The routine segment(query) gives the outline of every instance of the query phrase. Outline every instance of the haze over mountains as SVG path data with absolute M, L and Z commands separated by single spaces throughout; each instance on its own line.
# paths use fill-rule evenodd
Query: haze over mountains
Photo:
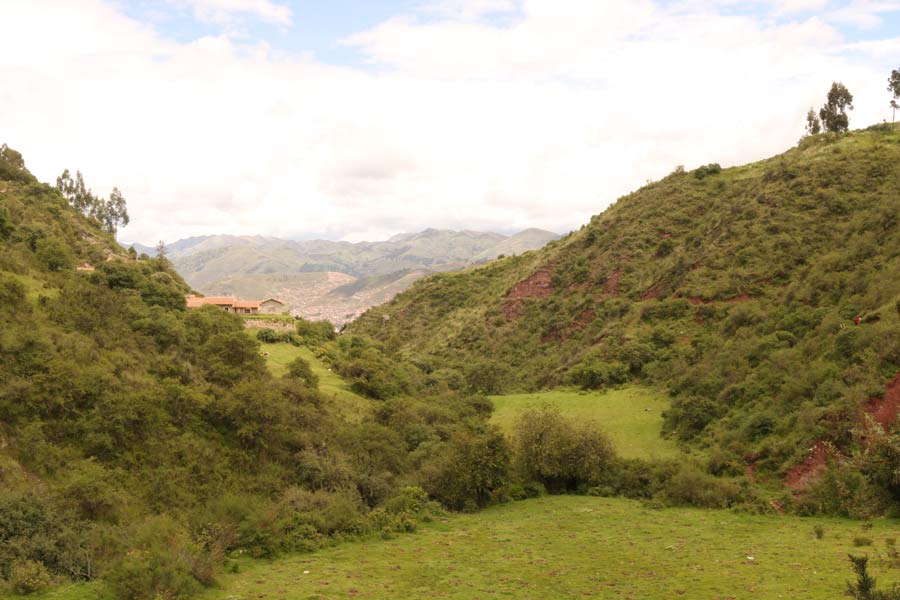
M 385 241 L 355 243 L 323 240 L 297 241 L 261 236 L 214 235 L 187 238 L 167 245 L 168 257 L 178 271 L 193 288 L 207 295 L 232 295 L 242 298 L 276 297 L 286 302 L 293 313 L 312 319 L 326 319 L 338 324 L 347 322 L 371 306 L 383 303 L 428 274 L 456 270 L 492 260 L 501 255 L 509 256 L 540 248 L 560 236 L 554 233 L 538 229 L 528 229 L 511 236 L 490 232 L 428 229 L 422 232 L 398 234 Z M 135 250 L 153 255 L 156 250 L 135 243 Z

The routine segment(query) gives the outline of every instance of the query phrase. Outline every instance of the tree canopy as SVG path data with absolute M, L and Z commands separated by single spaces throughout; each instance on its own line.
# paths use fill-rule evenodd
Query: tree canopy
M 837 133 L 849 131 L 849 118 L 846 111 L 853 110 L 853 96 L 843 84 L 838 82 L 834 82 L 827 95 L 826 104 L 820 109 L 819 114 L 825 131 Z

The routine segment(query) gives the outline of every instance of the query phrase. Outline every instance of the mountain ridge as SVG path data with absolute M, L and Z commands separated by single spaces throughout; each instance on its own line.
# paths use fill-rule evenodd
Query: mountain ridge
M 430 228 L 419 232 L 399 234 L 381 242 L 356 242 L 318 240 L 298 241 L 260 236 L 200 236 L 179 240 L 167 246 L 167 256 L 177 270 L 194 289 L 209 295 L 232 295 L 255 298 L 274 296 L 284 299 L 293 313 L 309 318 L 329 320 L 339 325 L 350 320 L 370 306 L 384 302 L 419 278 L 433 272 L 457 270 L 471 264 L 492 260 L 501 254 L 515 254 L 538 248 L 558 237 L 555 233 L 533 228 L 510 236 L 492 232 L 462 231 Z

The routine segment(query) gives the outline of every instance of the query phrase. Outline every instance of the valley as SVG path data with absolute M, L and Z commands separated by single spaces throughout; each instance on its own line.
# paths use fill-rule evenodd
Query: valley
M 180 240 L 166 246 L 166 251 L 175 268 L 194 289 L 208 296 L 232 296 L 242 299 L 260 299 L 274 297 L 284 301 L 292 314 L 315 320 L 327 320 L 337 325 L 349 322 L 370 307 L 386 302 L 421 278 L 433 273 L 459 270 L 471 265 L 484 263 L 500 256 L 511 256 L 538 249 L 559 236 L 548 231 L 529 229 L 510 236 L 486 232 L 429 229 L 418 233 L 396 235 L 385 241 L 351 243 L 320 240 L 297 241 L 257 236 L 205 236 Z M 136 244 L 136 252 L 155 255 L 156 249 Z

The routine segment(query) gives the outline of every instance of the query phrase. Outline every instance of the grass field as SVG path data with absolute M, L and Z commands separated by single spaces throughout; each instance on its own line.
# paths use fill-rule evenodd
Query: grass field
M 456 516 L 414 534 L 387 541 L 347 544 L 308 555 L 298 555 L 271 562 L 245 562 L 241 574 L 222 576 L 220 589 L 211 590 L 203 598 L 239 600 L 265 598 L 280 600 L 342 598 L 626 598 L 641 599 L 670 598 L 713 599 L 740 598 L 839 599 L 850 574 L 847 554 L 885 550 L 884 539 L 897 536 L 900 526 L 896 521 L 879 521 L 866 533 L 857 521 L 760 516 L 696 509 L 647 510 L 635 501 L 584 497 L 549 497 L 496 507 L 474 515 Z M 852 538 L 862 535 L 874 539 L 875 547 L 855 548 Z M 875 560 L 871 568 L 885 584 L 897 578 L 882 575 L 888 569 Z M 817 540 L 812 529 L 816 523 L 825 526 L 825 539 Z
M 279 377 L 287 373 L 287 365 L 298 356 L 307 360 L 310 364 L 313 371 L 319 378 L 319 389 L 327 398 L 333 401 L 336 408 L 347 418 L 351 420 L 359 420 L 369 409 L 371 402 L 351 391 L 348 384 L 319 360 L 308 348 L 295 346 L 289 343 L 261 344 L 261 351 L 268 354 L 266 358 L 268 367 L 274 376 Z
M 639 387 L 628 387 L 601 392 L 585 392 L 573 390 L 559 390 L 539 393 L 496 396 L 491 397 L 495 407 L 493 421 L 505 432 L 511 431 L 519 414 L 525 409 L 548 405 L 557 407 L 562 414 L 580 421 L 595 421 L 610 436 L 620 455 L 629 458 L 664 458 L 676 456 L 680 453 L 676 444 L 661 438 L 662 412 L 669 407 L 667 398 L 654 389 Z
M 867 532 L 858 521 L 837 519 L 758 516 L 702 509 L 647 509 L 636 501 L 588 497 L 554 496 L 497 506 L 477 514 L 455 516 L 423 527 L 419 532 L 385 541 L 347 543 L 312 554 L 294 555 L 271 561 L 241 560 L 239 573 L 220 576 L 219 587 L 206 591 L 202 600 L 318 600 L 342 598 L 443 598 L 456 599 L 499 598 L 702 599 L 789 599 L 830 600 L 841 598 L 845 583 L 851 577 L 847 554 L 884 554 L 885 539 L 900 537 L 900 521 L 877 520 Z M 70 586 L 39 597 L 43 600 L 79 600 L 96 597 L 97 586 Z M 871 568 L 882 586 L 897 581 L 897 571 L 872 558 Z M 852 542 L 858 535 L 872 538 L 874 546 L 859 548 Z M 824 526 L 824 539 L 817 539 L 812 527 Z

